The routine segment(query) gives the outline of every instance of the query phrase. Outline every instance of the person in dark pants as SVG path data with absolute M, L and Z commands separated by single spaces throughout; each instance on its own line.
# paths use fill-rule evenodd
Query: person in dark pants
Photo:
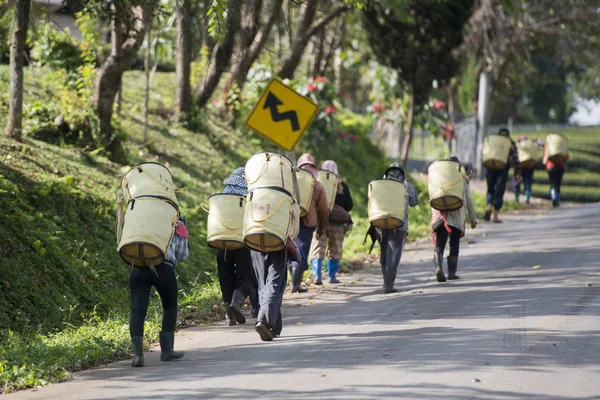
M 219 250 L 217 253 L 217 264 L 219 281 L 221 289 L 222 297 L 225 307 L 226 324 L 229 326 L 246 323 L 246 319 L 242 312 L 242 305 L 246 297 L 250 297 L 251 307 L 251 314 L 253 318 L 257 317 L 259 308 L 258 291 L 258 284 L 254 272 L 249 248 L 242 248 L 235 250 Z M 245 170 L 243 167 L 235 169 L 229 178 L 224 179 L 225 188 L 222 193 L 242 195 L 248 194 L 247 183 L 244 177 Z
M 253 250 L 251 251 L 252 261 L 258 282 L 260 307 L 255 328 L 263 341 L 272 341 L 274 337 L 279 336 L 282 331 L 282 320 L 281 307 L 285 290 L 287 278 L 287 249 L 276 252 L 268 253 L 263 253 Z
M 553 206 L 558 208 L 560 205 L 560 193 L 562 180 L 566 169 L 566 162 L 569 158 L 569 154 L 566 155 L 565 161 L 560 161 L 554 162 L 550 160 L 549 161 L 547 147 L 545 147 L 544 153 L 543 162 L 548 173 L 551 189 L 550 194 Z
M 448 240 L 450 241 L 450 253 L 447 259 L 448 279 L 453 280 L 459 279 L 457 272 L 460 241 L 461 237 L 465 235 L 467 214 L 471 223 L 471 228 L 475 229 L 478 223 L 473 202 L 469 183 L 467 178 L 465 178 L 465 188 L 463 202 L 463 206 L 457 210 L 446 212 L 442 212 L 432 208 L 432 215 L 431 226 L 433 233 L 433 240 L 435 245 L 434 256 L 434 260 L 436 279 L 439 282 L 446 282 L 446 277 L 443 270 L 443 256 Z M 460 162 L 457 157 L 449 157 L 448 161 Z
M 487 169 L 486 177 L 487 183 L 487 207 L 485 215 L 485 220 L 489 222 L 493 214 L 493 223 L 502 223 L 498 216 L 499 212 L 503 205 L 509 170 L 512 166 L 516 179 L 520 182 L 522 180 L 517 148 L 515 142 L 511 140 L 511 146 L 505 169 L 499 170 Z M 510 138 L 510 134 L 509 130 L 505 128 L 501 128 L 497 134 Z
M 291 261 L 290 265 L 291 287 L 292 293 L 299 293 L 306 292 L 308 289 L 301 287 L 304 271 L 308 270 L 308 259 L 314 232 L 317 230 L 316 236 L 319 237 L 326 234 L 329 216 L 329 207 L 327 201 L 325 190 L 320 182 L 316 181 L 318 170 L 313 156 L 307 153 L 302 155 L 298 160 L 298 168 L 306 171 L 312 174 L 315 178 L 311 203 L 306 216 L 300 219 L 300 229 L 298 237 L 294 240 L 299 250 L 299 261 Z
M 525 202 L 529 205 L 531 194 L 532 188 L 535 169 L 535 166 L 527 167 L 523 164 L 520 165 L 522 179 L 523 189 L 524 194 L 526 198 Z M 516 202 L 519 203 L 521 191 L 521 182 L 515 174 L 512 180 L 512 187 Z M 521 135 L 517 144 L 520 147 L 524 143 L 528 141 L 527 135 Z
M 129 278 L 129 282 L 131 297 L 130 324 L 130 332 L 134 357 L 131 363 L 132 367 L 140 367 L 144 366 L 143 343 L 144 323 L 147 311 L 152 285 L 157 289 L 163 308 L 162 328 L 159 335 L 161 351 L 160 361 L 169 361 L 182 358 L 184 354 L 180 351 L 174 351 L 174 334 L 177 317 L 177 296 L 178 292 L 175 271 L 175 267 L 178 261 L 184 261 L 189 255 L 188 233 L 184 221 L 181 217 L 177 223 L 171 243 L 164 262 L 155 268 L 133 266 Z
M 380 260 L 384 283 L 384 290 L 385 294 L 398 292 L 394 285 L 398 268 L 400 264 L 406 237 L 408 233 L 408 227 L 409 207 L 415 207 L 418 201 L 418 197 L 413 185 L 406 180 L 404 170 L 399 163 L 393 163 L 386 171 L 383 178 L 394 180 L 404 183 L 407 191 L 405 221 L 401 228 L 389 229 L 381 229 L 381 253 Z

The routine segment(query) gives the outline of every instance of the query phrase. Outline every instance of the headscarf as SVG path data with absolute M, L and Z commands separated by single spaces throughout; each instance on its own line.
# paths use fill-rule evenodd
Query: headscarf
M 524 134 L 520 136 L 519 141 L 526 141 L 528 140 L 528 136 Z
M 305 153 L 298 159 L 297 164 L 297 168 L 305 170 L 312 174 L 315 178 L 318 174 L 318 171 L 314 157 L 310 154 L 309 153 Z
M 510 137 L 510 131 L 506 128 L 501 128 L 498 133 L 499 135 L 507 137 Z
M 327 160 L 325 161 L 324 161 L 321 168 L 324 170 L 331 172 L 339 176 L 338 167 L 336 163 L 332 160 Z
M 243 195 L 248 193 L 247 182 L 244 176 L 245 174 L 245 167 L 241 167 L 234 170 L 230 176 L 223 181 L 225 187 L 222 193 L 232 194 Z

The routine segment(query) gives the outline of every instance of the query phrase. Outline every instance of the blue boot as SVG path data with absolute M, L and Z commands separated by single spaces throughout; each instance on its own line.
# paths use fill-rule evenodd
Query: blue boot
M 552 203 L 554 207 L 557 207 L 559 203 L 558 195 L 557 191 L 553 188 L 551 188 L 550 194 L 551 200 L 552 198 Z
M 340 260 L 337 260 L 329 259 L 327 264 L 327 268 L 329 277 L 329 282 L 330 284 L 334 284 L 341 283 L 340 281 L 336 279 L 336 275 L 338 271 L 339 267 Z
M 322 264 L 323 260 L 321 259 L 313 259 L 311 263 L 312 263 L 312 272 L 315 282 L 316 285 L 322 285 Z

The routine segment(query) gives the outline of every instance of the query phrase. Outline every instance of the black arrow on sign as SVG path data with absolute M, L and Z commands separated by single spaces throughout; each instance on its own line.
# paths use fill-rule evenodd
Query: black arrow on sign
M 270 109 L 271 114 L 273 122 L 279 122 L 289 120 L 291 124 L 293 132 L 300 130 L 300 125 L 298 119 L 297 113 L 294 111 L 288 111 L 280 113 L 277 106 L 282 105 L 284 103 L 271 92 L 269 92 L 266 99 L 263 109 Z

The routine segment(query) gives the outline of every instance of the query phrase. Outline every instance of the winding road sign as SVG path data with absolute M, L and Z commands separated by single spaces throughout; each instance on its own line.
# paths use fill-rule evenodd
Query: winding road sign
M 293 150 L 303 133 L 315 117 L 319 107 L 306 97 L 301 95 L 277 79 L 273 79 L 266 88 L 246 121 L 247 126 L 262 136 L 274 142 L 288 152 Z

